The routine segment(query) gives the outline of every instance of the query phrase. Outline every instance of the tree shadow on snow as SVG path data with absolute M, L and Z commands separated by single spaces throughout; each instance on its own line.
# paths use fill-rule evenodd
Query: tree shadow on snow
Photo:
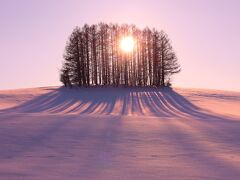
M 17 106 L 3 111 L 22 113 L 52 113 L 75 114 L 83 114 L 90 115 L 88 114 L 107 115 L 111 114 L 114 115 L 145 115 L 161 117 L 191 117 L 207 120 L 222 120 L 227 118 L 225 118 L 198 107 L 181 95 L 169 88 L 114 88 L 106 87 L 98 88 L 93 87 L 89 88 L 76 88 L 71 89 L 63 88 L 54 89 L 50 92 L 39 96 Z

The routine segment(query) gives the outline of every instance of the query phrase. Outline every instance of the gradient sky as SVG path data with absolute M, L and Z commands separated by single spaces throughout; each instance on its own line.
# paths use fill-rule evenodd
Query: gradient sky
M 240 0 L 123 0 L 119 1 L 101 0 L 11 0 L 0 0 L 0 89 L 33 87 L 59 85 L 59 70 L 61 66 L 62 56 L 67 39 L 75 26 L 81 26 L 86 23 L 91 24 L 100 22 L 127 23 L 132 23 L 141 28 L 147 26 L 166 31 L 171 39 L 174 48 L 176 52 L 182 67 L 182 72 L 174 77 L 173 84 L 177 87 L 184 87 L 203 88 L 220 89 L 240 91 Z

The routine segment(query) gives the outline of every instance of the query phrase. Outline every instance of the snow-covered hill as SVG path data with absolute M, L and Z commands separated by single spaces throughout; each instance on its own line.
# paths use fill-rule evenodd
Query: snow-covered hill
M 240 93 L 214 90 L 187 89 L 130 88 L 83 88 L 69 89 L 53 87 L 39 88 L 0 91 L 0 179 L 239 179 L 240 175 Z

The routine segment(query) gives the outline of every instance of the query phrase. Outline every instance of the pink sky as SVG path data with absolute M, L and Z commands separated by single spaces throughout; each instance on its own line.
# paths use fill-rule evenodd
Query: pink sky
M 236 0 L 197 0 L 132 0 L 110 1 L 111 0 L 99 1 L 84 0 L 78 1 L 68 0 L 64 1 L 58 0 L 0 0 L 0 7 L 0 89 L 60 85 L 58 70 L 61 66 L 62 56 L 67 39 L 71 32 L 76 25 L 81 26 L 85 23 L 91 24 L 100 22 L 129 23 L 135 24 L 141 28 L 147 26 L 165 30 L 170 37 L 182 68 L 182 72 L 174 77 L 173 85 L 177 87 L 186 87 L 201 88 L 222 89 L 240 91 L 240 20 L 240 1 Z

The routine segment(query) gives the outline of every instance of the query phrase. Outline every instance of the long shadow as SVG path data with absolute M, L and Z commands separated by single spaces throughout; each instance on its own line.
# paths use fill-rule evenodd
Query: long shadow
M 12 108 L 3 110 L 2 112 L 32 113 L 56 113 L 71 114 L 69 113 L 78 114 L 96 114 L 98 115 L 103 114 L 107 115 L 111 114 L 116 115 L 129 115 L 133 114 L 140 115 L 145 115 L 161 117 L 193 117 L 198 119 L 211 120 L 226 120 L 226 117 L 222 117 L 219 115 L 214 114 L 196 106 L 184 97 L 173 90 L 169 88 L 117 88 L 105 87 L 103 88 L 82 88 L 70 89 L 62 88 L 54 89 L 50 92 L 39 96 Z

